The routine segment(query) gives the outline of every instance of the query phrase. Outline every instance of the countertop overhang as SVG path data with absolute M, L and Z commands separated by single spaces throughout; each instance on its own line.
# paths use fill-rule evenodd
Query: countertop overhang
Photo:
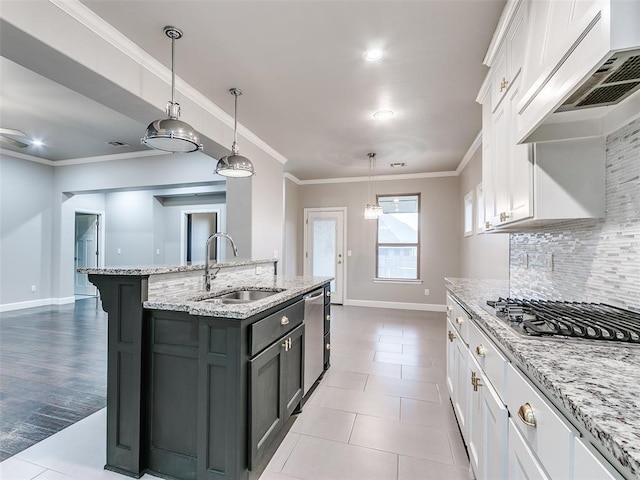
M 113 275 L 134 276 L 153 275 L 197 271 L 204 270 L 206 266 L 202 263 L 186 265 L 150 266 L 124 266 L 96 268 L 80 268 L 76 270 L 80 273 L 98 275 Z M 277 263 L 279 259 L 273 258 L 271 259 L 252 260 L 250 259 L 241 259 L 232 261 L 213 263 L 209 266 L 212 268 L 222 268 Z
M 616 460 L 627 471 L 626 475 L 640 479 L 640 359 L 640 347 L 621 344 L 604 345 L 600 343 L 524 338 L 515 333 L 499 319 L 482 308 L 486 301 L 509 296 L 509 285 L 507 281 L 448 278 L 445 286 L 455 298 L 467 306 L 474 319 L 486 333 L 496 341 L 503 351 L 547 396 L 560 410 L 570 417 L 575 426 L 592 436 L 599 450 Z

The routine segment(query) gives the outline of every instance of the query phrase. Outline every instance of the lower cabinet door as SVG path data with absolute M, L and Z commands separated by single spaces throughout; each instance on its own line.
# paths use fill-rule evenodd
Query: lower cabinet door
M 277 341 L 249 362 L 249 390 L 250 406 L 249 435 L 250 443 L 249 468 L 254 470 L 290 415 L 302 398 L 303 385 L 303 341 L 304 325 L 301 325 Z
M 513 420 L 509 420 L 508 460 L 509 464 L 509 474 L 508 478 L 511 480 L 549 480 L 550 478 L 544 470 L 535 456 L 518 430 L 514 425 Z
M 304 365 L 303 361 L 304 355 L 304 325 L 301 325 L 287 335 L 286 338 L 289 342 L 289 346 L 282 364 L 284 370 L 282 375 L 283 387 L 282 392 L 285 411 L 284 420 L 288 418 L 300 402 L 303 396 L 304 378 Z

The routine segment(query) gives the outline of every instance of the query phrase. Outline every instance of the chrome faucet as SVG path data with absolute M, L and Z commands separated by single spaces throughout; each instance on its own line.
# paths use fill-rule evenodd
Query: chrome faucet
M 214 240 L 219 237 L 227 239 L 230 243 L 232 247 L 234 255 L 237 257 L 238 253 L 237 248 L 231 236 L 225 233 L 221 232 L 216 232 L 209 236 L 206 242 L 205 274 L 204 285 L 207 292 L 211 290 L 210 263 L 210 255 L 211 245 Z M 213 275 L 214 280 L 220 269 L 219 267 Z

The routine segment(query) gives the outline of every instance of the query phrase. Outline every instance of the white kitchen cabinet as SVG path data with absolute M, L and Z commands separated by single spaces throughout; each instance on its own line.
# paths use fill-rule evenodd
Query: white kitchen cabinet
M 470 430 L 468 448 L 471 464 L 477 480 L 489 480 L 507 478 L 508 410 L 494 389 L 488 375 L 484 373 L 480 365 L 470 355 L 469 362 L 471 371 L 470 382 L 472 386 L 469 412 Z
M 509 438 L 508 447 L 508 478 L 511 480 L 550 480 L 550 478 L 541 465 L 514 424 L 514 420 L 510 418 L 508 433 Z
M 447 321 L 447 382 L 451 400 L 463 438 L 468 443 L 470 427 L 469 422 L 469 414 L 471 390 L 470 379 L 470 371 L 468 359 L 468 349 L 457 330 L 450 321 Z
M 582 439 L 575 438 L 574 454 L 573 475 L 574 480 L 619 480 L 623 478 L 612 469 L 606 460 L 590 446 L 586 444 Z
M 492 111 L 495 111 L 502 100 L 511 87 L 514 81 L 519 75 L 523 66 L 527 29 L 527 25 L 529 2 L 526 0 L 517 2 L 514 14 L 510 20 L 507 30 L 504 37 L 499 46 L 491 65 L 493 79 L 491 93 L 491 99 Z

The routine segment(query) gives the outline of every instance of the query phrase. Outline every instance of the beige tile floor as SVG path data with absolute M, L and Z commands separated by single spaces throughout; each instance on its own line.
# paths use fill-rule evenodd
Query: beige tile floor
M 332 366 L 296 420 L 259 480 L 389 480 L 470 479 L 469 464 L 446 391 L 445 378 L 445 317 L 443 313 L 333 306 L 332 311 Z M 130 478 L 103 470 L 105 461 L 106 413 L 104 409 L 0 463 L 0 480 L 89 480 Z M 157 478 L 147 474 L 144 480 Z
M 445 314 L 439 313 L 355 307 L 332 306 L 331 366 L 259 480 L 389 480 L 470 479 L 469 463 L 450 404 L 445 384 Z

